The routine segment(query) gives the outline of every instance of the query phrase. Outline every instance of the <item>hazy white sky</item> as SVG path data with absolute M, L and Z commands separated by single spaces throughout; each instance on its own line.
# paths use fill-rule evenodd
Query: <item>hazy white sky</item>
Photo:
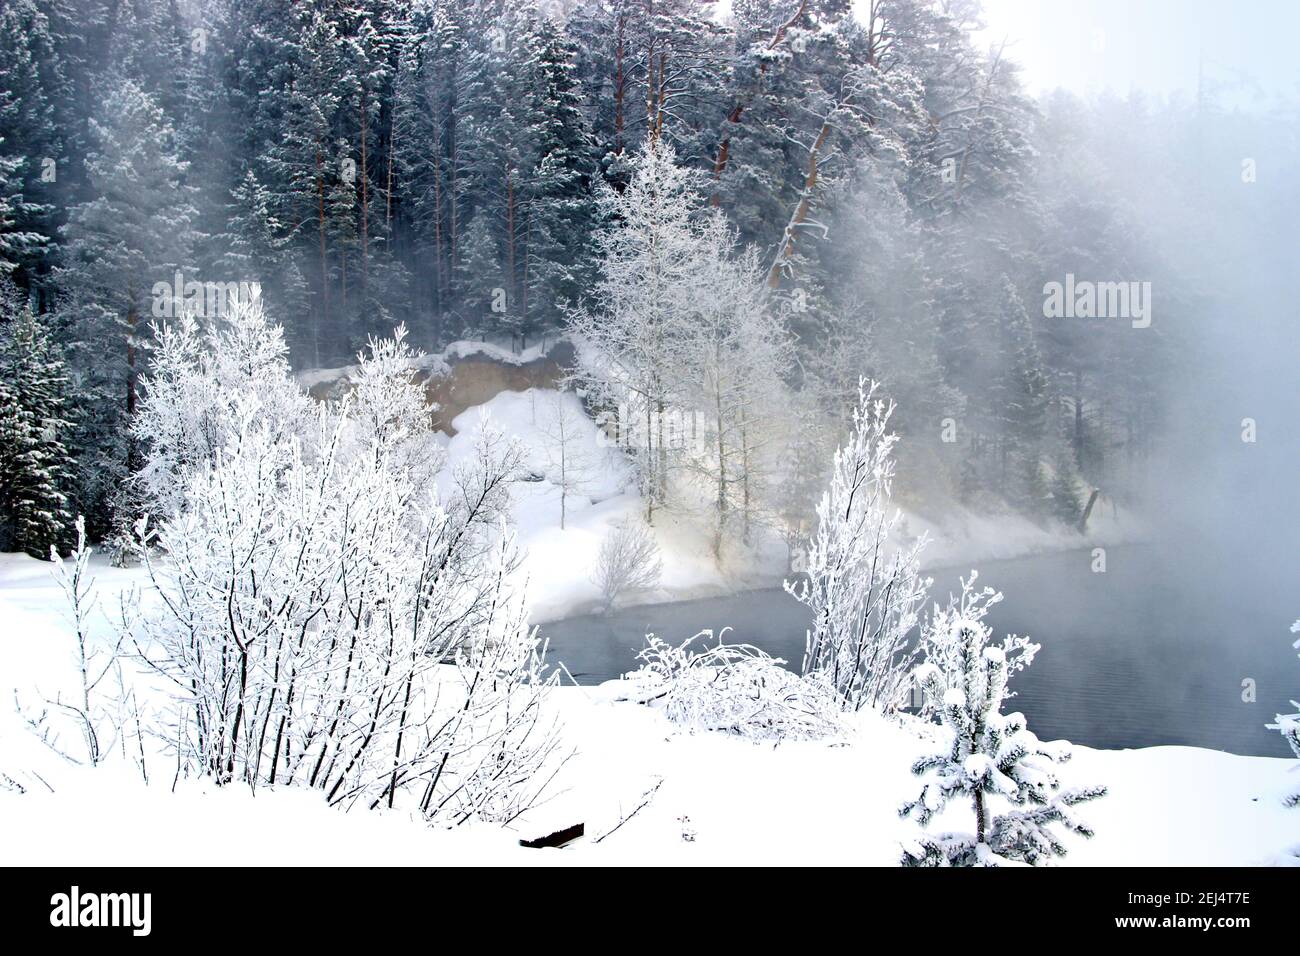
M 1009 38 L 1008 48 L 1024 68 L 1024 77 L 1034 93 L 1061 86 L 1081 94 L 1108 89 L 1121 95 L 1137 89 L 1151 94 L 1196 96 L 1198 63 L 1202 61 L 1207 91 L 1217 90 L 1222 105 L 1266 105 L 1277 96 L 1293 97 L 1300 92 L 1300 56 L 1295 48 L 1300 31 L 1300 0 L 1107 0 L 983 0 L 988 26 L 983 37 L 991 44 Z

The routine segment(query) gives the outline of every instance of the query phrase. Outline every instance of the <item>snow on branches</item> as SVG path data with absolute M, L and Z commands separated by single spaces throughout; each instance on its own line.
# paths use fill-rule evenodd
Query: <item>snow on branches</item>
M 835 453 L 830 484 L 817 507 L 818 527 L 807 549 L 807 579 L 797 584 L 786 581 L 785 590 L 813 612 L 802 672 L 828 682 L 848 711 L 870 707 L 889 714 L 906 702 L 911 668 L 918 651 L 909 647 L 909 637 L 932 580 L 921 576 L 918 559 L 927 539 L 896 547 L 890 538 L 900 525 L 902 513 L 891 507 L 891 486 L 894 473 L 893 449 L 898 437 L 887 429 L 895 405 L 877 396 L 878 384 L 861 379 L 852 435 Z
M 671 722 L 691 732 L 721 731 L 756 740 L 821 739 L 843 731 L 842 714 L 834 694 L 820 682 L 807 680 L 783 667 L 784 662 L 751 645 L 718 643 L 698 651 L 690 646 L 699 639 L 712 640 L 713 632 L 706 629 L 678 646 L 671 645 L 653 635 L 647 635 L 645 648 L 637 655 L 644 665 L 627 678 L 641 689 L 641 698 L 661 708 Z
M 962 600 L 936 616 L 944 630 L 929 634 L 930 659 L 917 670 L 917 679 L 930 700 L 940 702 L 937 709 L 947 740 L 946 749 L 915 761 L 913 772 L 928 779 L 920 795 L 900 808 L 900 815 L 913 817 L 924 827 L 954 799 L 970 798 L 975 814 L 975 831 L 923 834 L 903 847 L 902 863 L 914 866 L 994 866 L 1017 862 L 1035 865 L 1064 854 L 1067 849 L 1051 825 L 1056 824 L 1082 836 L 1092 836 L 1091 829 L 1073 814 L 1075 805 L 1105 795 L 1105 787 L 1088 787 L 1062 791 L 1052 768 L 1070 758 L 1068 746 L 1043 744 L 1028 730 L 1023 715 L 999 712 L 1008 695 L 1007 676 L 1031 660 L 1036 646 L 1015 638 L 1000 646 L 990 645 L 991 630 L 981 622 L 983 594 L 972 595 L 966 582 Z M 978 609 L 974 615 L 962 615 L 961 608 L 969 608 L 968 596 Z
M 650 590 L 658 586 L 662 572 L 662 561 L 659 549 L 649 528 L 637 520 L 625 520 L 614 525 L 601 542 L 592 579 L 599 589 L 605 611 L 612 610 L 619 598 L 630 592 Z
M 130 430 L 144 452 L 141 469 L 133 475 L 122 510 L 127 527 L 142 514 L 171 515 L 181 507 L 187 487 L 186 476 L 191 469 L 212 463 L 229 434 L 228 423 L 240 405 L 254 411 L 271 431 L 271 438 L 294 436 L 303 441 L 312 434 L 313 404 L 292 378 L 283 330 L 266 319 L 259 293 L 235 301 L 228 315 L 203 327 L 189 310 L 173 321 L 154 324 L 155 343 L 149 373 L 142 378 L 143 394 Z M 303 453 L 312 454 L 312 449 L 304 444 Z
M 542 709 L 553 680 L 542 676 L 543 650 L 510 581 L 518 553 L 502 519 L 517 461 L 512 449 L 485 439 L 476 458 L 460 463 L 443 495 L 429 483 L 429 461 L 422 454 L 426 416 L 416 404 L 401 330 L 391 342 L 373 342 L 351 394 L 337 404 L 308 411 L 308 425 L 290 430 L 255 389 L 232 388 L 224 416 L 207 419 L 207 443 L 201 456 L 185 460 L 177 502 L 154 528 L 137 521 L 138 546 L 161 601 L 137 608 L 136 642 L 152 665 L 173 681 L 178 697 L 172 736 L 181 768 L 229 784 L 309 787 L 339 807 L 396 807 L 442 825 L 476 818 L 507 822 L 529 807 L 560 762 L 555 728 Z M 214 338 L 196 365 L 222 367 L 241 340 Z

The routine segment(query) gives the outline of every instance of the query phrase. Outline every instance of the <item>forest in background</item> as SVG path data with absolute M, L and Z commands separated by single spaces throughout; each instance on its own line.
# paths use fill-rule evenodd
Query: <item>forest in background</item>
M 1209 307 L 1200 260 L 1170 254 L 1213 229 L 1212 200 L 1191 164 L 1207 104 L 1026 95 L 1010 49 L 979 46 L 976 0 L 735 0 L 728 12 L 702 0 L 322 0 L 6 0 L 0 29 L 0 268 L 4 274 L 6 548 L 42 553 L 75 513 L 86 513 L 94 537 L 107 534 L 119 489 L 140 463 L 130 428 L 151 349 L 160 283 L 261 283 L 268 314 L 284 327 L 295 368 L 347 365 L 368 339 L 404 323 L 422 349 L 478 337 L 531 345 L 569 330 L 578 315 L 596 329 L 609 302 L 609 237 L 646 140 L 667 143 L 702 216 L 719 211 L 764 289 L 755 307 L 776 318 L 791 347 L 779 384 L 799 399 L 787 433 L 825 427 L 816 469 L 846 426 L 861 374 L 879 380 L 899 406 L 901 485 L 1073 522 L 1091 486 L 1120 498 L 1139 490 L 1168 405 L 1164 388 L 1184 359 L 1170 328 L 1195 324 Z M 1124 319 L 1043 319 L 1044 284 L 1070 276 L 1097 282 L 1151 282 L 1156 321 L 1139 329 Z M 15 502 L 36 500 L 47 517 L 25 532 Z

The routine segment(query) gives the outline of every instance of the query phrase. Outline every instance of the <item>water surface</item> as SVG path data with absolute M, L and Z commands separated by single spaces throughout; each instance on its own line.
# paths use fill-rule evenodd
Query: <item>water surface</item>
M 1067 739 L 1090 746 L 1112 748 L 1184 744 L 1248 754 L 1287 756 L 1291 752 L 1281 737 L 1263 726 L 1300 691 L 1300 662 L 1290 647 L 1289 624 L 1300 611 L 1262 577 L 1258 589 L 1216 588 L 1213 581 L 1189 580 L 1183 557 L 1148 545 L 1107 548 L 1105 572 L 1096 573 L 1090 549 L 981 564 L 980 581 L 1006 594 L 987 618 L 997 633 L 1027 634 L 1042 646 L 1033 666 L 1012 678 L 1016 696 L 1007 707 L 1027 714 L 1030 728 L 1044 739 Z M 633 669 L 646 632 L 677 643 L 706 628 L 718 633 L 730 627 L 726 641 L 751 643 L 799 667 L 809 618 L 802 606 L 778 589 L 723 597 L 629 608 L 610 615 L 585 616 L 541 625 L 552 662 L 562 661 L 580 683 L 599 683 Z M 936 595 L 946 595 L 969 569 L 932 570 Z

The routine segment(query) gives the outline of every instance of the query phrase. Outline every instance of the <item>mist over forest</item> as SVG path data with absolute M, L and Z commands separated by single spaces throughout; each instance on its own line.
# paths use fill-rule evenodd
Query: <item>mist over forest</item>
M 1294 283 L 1300 242 L 1300 77 L 1280 36 L 1300 26 L 1288 4 L 1086 0 L 0 0 L 0 600 L 0 621 L 48 614 L 32 565 L 72 600 L 81 684 L 75 714 L 90 767 L 108 758 L 98 739 L 132 740 L 147 785 L 146 752 L 164 738 L 178 777 L 320 790 L 330 806 L 398 809 L 433 825 L 529 819 L 563 739 L 544 726 L 548 691 L 563 680 L 605 688 L 601 705 L 658 708 L 679 731 L 760 740 L 864 739 L 916 761 L 917 740 L 952 731 L 953 753 L 913 764 L 948 776 L 897 811 L 923 827 L 953 793 L 974 800 L 977 832 L 903 840 L 902 863 L 1044 862 L 1059 854 L 1047 823 L 1086 837 L 1071 808 L 1106 795 L 1105 785 L 1047 786 L 1018 762 L 1057 759 L 1003 704 L 1013 676 L 1027 718 L 1104 755 L 1090 764 L 1148 782 L 1164 765 L 1107 763 L 1120 748 L 1187 747 L 1169 781 L 1231 776 L 1205 753 L 1237 753 L 1233 821 L 1277 834 L 1276 765 L 1300 749 L 1292 623 L 1300 613 L 1300 324 Z M 123 598 L 113 649 L 94 652 L 83 601 L 93 553 Z M 1151 849 L 1132 789 L 1099 862 L 1123 861 L 1127 838 L 1147 862 L 1187 862 L 1176 839 Z M 161 731 L 142 718 L 121 669 L 146 665 L 183 688 Z M 1186 852 L 1247 864 L 1227 826 Z M 451 680 L 476 724 L 441 720 L 437 690 Z M 87 660 L 101 653 L 119 696 L 97 706 Z M 857 848 L 872 861 L 897 861 L 896 840 L 869 829 Z M 9 765 L 0 719 L 0 791 L 35 788 Z M 59 735 L 19 703 L 18 714 L 52 748 Z M 651 817 L 693 843 L 687 814 Z M 984 561 L 1002 598 L 964 574 Z M 986 812 L 984 795 L 1042 811 Z M 996 778 L 962 760 L 1003 760 Z
M 990 496 L 1021 510 L 1076 517 L 1087 484 L 1118 498 L 1151 493 L 1151 457 L 1200 417 L 1169 414 L 1204 392 L 1227 355 L 1249 363 L 1252 337 L 1288 328 L 1269 296 L 1293 231 L 1296 110 L 1219 108 L 1212 88 L 1195 97 L 1027 95 L 1012 48 L 980 46 L 977 2 L 713 3 L 123 2 L 15 0 L 3 10 L 3 263 L 11 312 L 27 301 L 56 334 L 71 369 L 71 506 L 105 529 L 115 488 L 132 470 L 124 429 L 155 321 L 185 300 L 185 283 L 260 283 L 269 315 L 283 326 L 296 369 L 348 365 L 369 338 L 404 322 L 422 349 L 483 337 L 529 345 L 554 339 L 595 296 L 599 237 L 614 214 L 600 194 L 627 186 L 634 157 L 650 136 L 670 147 L 706 210 L 721 210 L 739 248 L 753 245 L 792 351 L 781 384 L 809 396 L 807 416 L 841 422 L 860 374 L 880 380 L 900 406 L 906 482 L 982 506 Z M 1044 317 L 1047 285 L 1067 278 L 1150 289 L 1145 328 L 1122 317 Z M 1221 397 L 1262 377 L 1230 372 Z M 1226 410 L 1215 432 L 1259 409 Z M 1254 302 L 1249 320 L 1224 318 Z

